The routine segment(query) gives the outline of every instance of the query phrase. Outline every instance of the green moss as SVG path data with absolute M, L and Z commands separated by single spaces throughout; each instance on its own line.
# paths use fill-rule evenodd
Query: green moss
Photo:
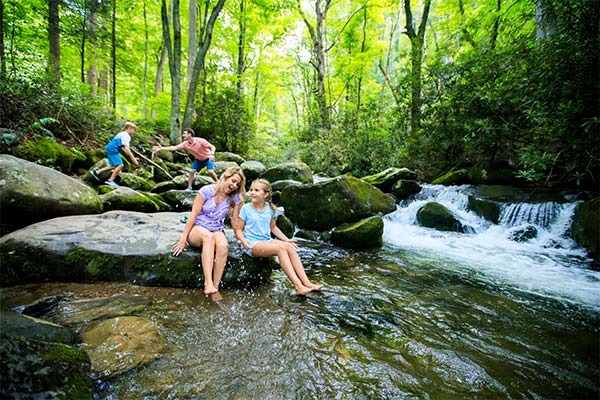
M 27 140 L 15 149 L 15 153 L 18 157 L 47 166 L 52 167 L 64 172 L 69 172 L 75 159 L 85 158 L 85 156 L 79 152 L 74 153 L 67 149 L 55 141 L 47 137 L 39 137 L 35 140 Z
M 2 260 L 0 267 L 0 286 L 7 286 L 32 282 L 42 282 L 52 279 L 52 271 L 51 266 L 58 262 L 52 255 L 38 248 L 8 240 L 0 244 L 0 256 Z
M 104 280 L 113 281 L 123 277 L 123 262 L 122 258 L 114 255 L 96 252 L 80 248 L 75 248 L 69 252 L 64 261 L 70 271 L 80 271 L 79 275 L 85 279 L 96 280 Z

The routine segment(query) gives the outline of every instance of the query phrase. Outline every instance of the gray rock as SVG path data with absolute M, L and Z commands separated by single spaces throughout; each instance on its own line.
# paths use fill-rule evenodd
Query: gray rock
M 362 220 L 356 223 L 347 223 L 335 228 L 331 233 L 331 242 L 337 245 L 348 248 L 360 249 L 378 246 L 382 244 L 382 239 L 384 224 L 382 218 L 379 216 L 374 216 Z
M 60 216 L 101 213 L 102 209 L 102 201 L 96 192 L 90 187 L 79 181 L 52 169 L 8 155 L 2 154 L 0 158 L 0 219 L 8 230 L 14 230 L 32 223 Z
M 260 178 L 266 179 L 271 183 L 281 180 L 294 180 L 303 183 L 313 183 L 313 175 L 309 166 L 301 162 L 291 162 L 287 163 L 283 163 L 267 169 L 261 174 Z
M 0 268 L 0 285 L 5 286 L 31 282 L 60 281 L 74 282 L 85 281 L 115 281 L 149 285 L 183 287 L 203 287 L 200 250 L 190 248 L 178 257 L 171 256 L 171 247 L 179 239 L 184 226 L 181 221 L 185 213 L 160 213 L 148 214 L 125 211 L 112 211 L 99 215 L 62 217 L 29 226 L 0 238 L 0 254 L 2 261 Z M 268 280 L 271 270 L 271 259 L 244 258 L 231 229 L 225 229 L 230 243 L 228 260 L 223 280 L 223 287 L 252 287 Z

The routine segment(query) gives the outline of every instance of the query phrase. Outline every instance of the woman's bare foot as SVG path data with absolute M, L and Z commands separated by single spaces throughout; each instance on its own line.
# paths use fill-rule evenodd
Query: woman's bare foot
M 207 295 L 211 295 L 216 293 L 219 291 L 212 285 L 205 285 L 204 289 L 204 293 Z
M 312 290 L 311 288 L 303 285 L 297 285 L 299 286 L 295 286 L 296 294 L 299 295 L 305 295 L 311 292 Z

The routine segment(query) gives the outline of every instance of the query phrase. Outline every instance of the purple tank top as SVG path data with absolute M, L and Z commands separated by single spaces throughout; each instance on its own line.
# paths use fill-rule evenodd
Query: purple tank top
M 204 200 L 204 204 L 200 212 L 195 221 L 195 225 L 198 225 L 212 232 L 222 230 L 224 229 L 224 222 L 228 212 L 230 204 L 230 197 L 225 197 L 219 204 L 215 204 L 216 185 L 212 184 L 202 187 L 198 192 Z M 236 205 L 242 201 L 237 193 L 234 196 L 234 201 Z

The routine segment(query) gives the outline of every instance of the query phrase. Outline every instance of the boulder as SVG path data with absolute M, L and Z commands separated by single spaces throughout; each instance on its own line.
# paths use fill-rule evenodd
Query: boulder
M 476 198 L 475 196 L 468 195 L 468 200 L 469 208 L 474 212 L 481 217 L 486 219 L 496 224 L 499 222 L 501 211 L 501 207 L 500 203 L 490 200 Z
M 103 202 L 104 208 L 105 211 L 118 210 L 125 210 L 143 212 L 147 212 L 147 213 L 160 211 L 157 205 L 151 198 L 128 187 L 122 186 L 100 196 Z
M 276 226 L 287 236 L 285 237 L 292 238 L 294 235 L 295 229 L 293 223 L 284 215 L 282 214 L 277 216 L 276 222 Z
M 572 231 L 572 236 L 576 242 L 587 249 L 590 254 L 596 258 L 600 257 L 600 197 L 596 197 L 588 201 L 579 205 L 576 210 L 573 220 L 571 229 Z
M 102 201 L 98 195 L 92 188 L 81 182 L 52 169 L 8 155 L 2 154 L 0 158 L 0 219 L 5 231 L 10 231 L 40 221 L 56 217 L 69 215 L 94 214 L 102 212 Z
M 194 201 L 197 195 L 197 191 L 192 191 L 190 192 L 182 190 L 170 190 L 161 194 L 162 199 L 168 204 L 176 211 L 190 211 L 192 207 Z
M 240 165 L 246 177 L 246 180 L 248 187 L 251 182 L 259 177 L 265 170 L 265 166 L 261 163 L 257 161 L 246 161 Z
M 271 182 L 272 189 L 274 192 L 277 191 L 281 192 L 282 191 L 288 186 L 293 185 L 302 185 L 302 183 L 294 180 L 278 180 L 280 181 Z
M 343 224 L 335 228 L 331 233 L 331 242 L 342 247 L 360 249 L 378 246 L 382 245 L 382 238 L 384 225 L 383 220 L 380 216 L 373 216 L 354 223 L 349 223 Z
M 393 186 L 399 179 L 410 180 L 416 180 L 416 172 L 411 171 L 407 168 L 400 168 L 390 167 L 385 170 L 373 175 L 366 176 L 362 178 L 365 182 L 369 183 L 374 186 L 386 193 L 390 192 Z
M 154 185 L 153 183 L 144 178 L 134 174 L 130 173 L 120 173 L 120 185 L 129 187 L 134 190 L 141 191 L 150 191 Z
M 2 260 L 0 267 L 0 286 L 6 286 L 32 282 L 64 281 L 69 282 L 115 281 L 147 285 L 182 287 L 203 287 L 202 269 L 200 265 L 201 254 L 198 249 L 189 248 L 178 257 L 171 256 L 171 247 L 179 239 L 184 226 L 182 222 L 185 213 L 159 213 L 149 214 L 126 211 L 112 211 L 99 215 L 62 217 L 34 224 L 0 238 L 0 256 Z M 271 272 L 271 259 L 244 258 L 231 229 L 225 229 L 230 243 L 229 255 L 223 280 L 223 287 L 252 287 L 268 280 Z
M 526 225 L 511 229 L 508 235 L 508 239 L 516 242 L 523 243 L 535 238 L 538 236 L 538 231 L 536 227 L 532 225 Z
M 36 340 L 48 342 L 55 342 L 67 344 L 75 344 L 76 340 L 75 333 L 68 328 L 51 322 L 25 315 L 20 314 L 16 312 L 5 310 L 0 310 L 0 326 L 3 332 L 29 340 Z
M 242 157 L 234 153 L 228 152 L 215 152 L 215 157 L 217 161 L 226 161 L 233 162 L 239 165 L 243 164 L 246 160 Z
M 444 205 L 436 202 L 428 202 L 417 212 L 417 220 L 421 226 L 431 228 L 442 231 L 464 232 L 464 227 Z
M 231 167 L 237 166 L 239 165 L 235 162 L 231 161 L 217 161 L 215 164 L 214 170 L 218 178 L 219 177 L 220 177 L 222 173 L 226 170 Z M 212 180 L 211 178 L 211 183 L 213 183 Z
M 423 188 L 414 180 L 410 180 L 400 179 L 391 187 L 391 192 L 396 196 L 398 200 L 402 200 L 407 198 L 412 195 L 420 192 Z
M 344 223 L 357 221 L 380 213 L 385 214 L 395 211 L 396 207 L 395 201 L 378 189 L 360 179 L 350 176 L 341 176 L 317 183 L 298 186 L 292 185 L 285 188 L 282 193 L 281 198 L 287 217 L 303 229 L 323 231 L 336 227 Z
M 90 369 L 90 359 L 84 351 L 63 341 L 70 343 L 72 339 L 72 334 L 65 335 L 60 327 L 49 327 L 50 324 L 44 321 L 27 319 L 12 315 L 9 322 L 3 317 L 0 334 L 0 399 L 92 399 L 93 383 L 89 377 Z
M 281 180 L 294 180 L 303 183 L 313 183 L 313 175 L 311 169 L 307 164 L 300 162 L 290 162 L 286 163 L 283 163 L 267 169 L 259 177 L 267 180 L 271 183 Z

